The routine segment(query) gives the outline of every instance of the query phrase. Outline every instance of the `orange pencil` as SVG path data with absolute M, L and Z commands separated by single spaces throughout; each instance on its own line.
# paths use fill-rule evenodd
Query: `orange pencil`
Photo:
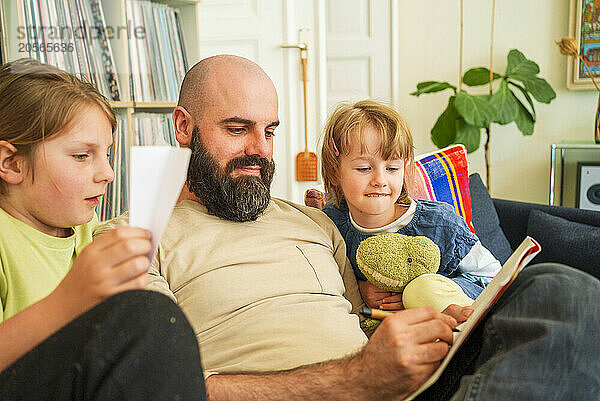
M 379 320 L 383 320 L 385 317 L 390 316 L 394 314 L 393 312 L 385 311 L 378 309 L 373 309 L 365 307 L 364 307 L 358 312 L 363 316 Z
M 393 312 L 385 311 L 378 309 L 373 309 L 365 307 L 364 307 L 358 312 L 362 315 L 366 317 L 375 319 L 379 320 L 383 320 L 386 317 L 391 316 L 394 314 Z M 460 330 L 454 327 L 453 332 L 460 332 Z

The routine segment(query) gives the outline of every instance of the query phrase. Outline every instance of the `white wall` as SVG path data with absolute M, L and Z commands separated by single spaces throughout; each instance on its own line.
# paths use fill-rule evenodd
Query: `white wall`
M 493 125 L 491 142 L 492 194 L 496 197 L 541 203 L 548 203 L 550 144 L 566 140 L 593 140 L 594 118 L 598 94 L 593 91 L 570 91 L 566 89 L 567 57 L 560 54 L 554 42 L 568 35 L 569 0 L 498 0 L 496 4 L 494 55 L 494 70 L 503 73 L 506 65 L 506 55 L 510 49 L 517 48 L 541 67 L 540 76 L 546 78 L 557 93 L 557 98 L 549 105 L 536 103 L 537 119 L 533 136 L 524 138 L 513 123 L 506 126 Z M 458 85 L 459 21 L 459 0 L 399 0 L 398 8 L 399 34 L 398 48 L 399 56 L 399 86 L 398 107 L 412 128 L 418 155 L 435 149 L 429 138 L 430 130 L 438 116 L 446 106 L 449 94 L 428 94 L 417 98 L 409 95 L 421 80 L 446 80 Z M 492 0 L 464 0 L 464 71 L 474 66 L 488 66 L 491 11 Z M 469 156 L 471 172 L 478 172 L 485 180 L 485 169 L 482 134 L 482 147 Z

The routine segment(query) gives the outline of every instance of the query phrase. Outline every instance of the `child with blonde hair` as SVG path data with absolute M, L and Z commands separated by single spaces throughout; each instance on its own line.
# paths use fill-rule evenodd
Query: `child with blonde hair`
M 149 232 L 141 228 L 123 227 L 109 232 L 92 242 L 92 233 L 98 224 L 95 208 L 114 176 L 108 157 L 116 124 L 115 115 L 107 101 L 94 87 L 58 69 L 30 59 L 22 59 L 0 66 L 0 345 L 0 399 L 135 399 L 200 398 L 204 391 L 197 343 L 191 328 L 178 308 L 164 296 L 146 291 L 124 291 L 144 288 L 149 262 L 147 255 L 151 248 Z
M 322 209 L 335 223 L 345 240 L 347 248 L 347 255 L 354 269 L 362 296 L 367 306 L 388 310 L 398 310 L 403 308 L 402 295 L 378 288 L 369 282 L 357 266 L 356 251 L 361 241 L 371 236 L 391 232 L 412 236 L 426 236 L 435 242 L 440 249 L 441 259 L 438 274 L 428 277 L 428 282 L 418 290 L 442 295 L 443 301 L 438 300 L 433 304 L 442 305 L 440 312 L 450 308 L 466 319 L 472 312 L 469 306 L 500 268 L 500 264 L 469 229 L 464 219 L 457 215 L 450 206 L 442 202 L 411 199 L 407 186 L 414 161 L 413 139 L 407 124 L 395 110 L 377 102 L 365 100 L 352 104 L 341 104 L 331 115 L 325 127 L 322 151 L 322 173 L 328 203 Z

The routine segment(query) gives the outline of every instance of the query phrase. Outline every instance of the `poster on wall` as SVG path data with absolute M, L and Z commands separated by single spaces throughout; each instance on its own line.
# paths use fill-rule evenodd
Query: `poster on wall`
M 580 54 L 586 61 L 592 74 L 596 77 L 600 77 L 600 0 L 571 0 L 570 21 L 570 35 L 576 39 L 578 48 Z M 583 63 L 579 59 L 572 57 L 568 65 L 567 87 L 570 89 L 595 89 L 588 72 Z

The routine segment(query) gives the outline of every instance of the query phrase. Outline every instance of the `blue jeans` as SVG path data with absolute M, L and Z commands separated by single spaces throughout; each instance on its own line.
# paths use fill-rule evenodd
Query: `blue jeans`
M 484 289 L 482 285 L 469 280 L 463 276 L 458 276 L 454 277 L 450 277 L 450 279 L 460 286 L 466 295 L 472 299 L 476 299 L 481 293 Z
M 420 396 L 420 400 L 544 400 L 599 400 L 600 394 L 600 281 L 585 273 L 559 264 L 541 264 L 525 268 L 460 350 L 437 383 Z

